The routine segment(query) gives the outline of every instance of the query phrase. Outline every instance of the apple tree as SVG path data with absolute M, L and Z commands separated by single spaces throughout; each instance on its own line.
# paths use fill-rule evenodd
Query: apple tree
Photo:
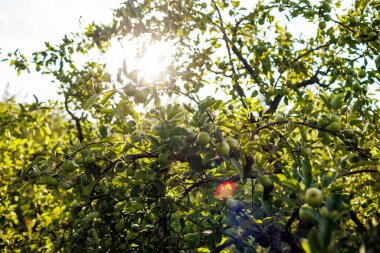
M 114 11 L 113 21 L 108 24 L 89 24 L 83 32 L 65 36 L 60 44 L 54 45 L 47 43 L 45 51 L 35 52 L 30 59 L 17 52 L 6 58 L 17 71 L 32 69 L 54 77 L 62 97 L 62 104 L 51 104 L 63 122 L 40 141 L 17 133 L 14 129 L 1 124 L 1 131 L 6 131 L 5 144 L 16 138 L 36 146 L 37 156 L 30 156 L 31 149 L 12 143 L 12 148 L 19 147 L 21 152 L 1 161 L 2 170 L 12 167 L 7 173 L 11 186 L 2 188 L 3 210 L 14 208 L 32 217 L 33 227 L 19 228 L 20 216 L 1 215 L 7 230 L 6 240 L 0 246 L 5 252 L 29 250 L 73 252 L 219 252 L 223 251 L 256 252 L 349 252 L 355 249 L 364 252 L 379 252 L 380 228 L 379 162 L 380 154 L 379 102 L 380 38 L 379 2 L 355 0 L 348 8 L 342 0 L 301 1 L 285 0 L 262 1 L 190 0 L 127 0 Z M 115 74 L 101 61 L 78 62 L 76 57 L 96 52 L 105 53 L 116 44 L 141 39 L 154 43 L 165 40 L 175 47 L 172 62 L 158 79 L 146 78 L 142 69 L 131 68 L 127 58 Z M 38 127 L 43 130 L 55 122 L 47 118 L 30 122 L 23 116 L 35 113 L 21 108 L 22 112 L 13 113 L 13 117 L 21 122 L 17 127 L 28 132 Z M 22 238 L 16 231 L 26 231 L 33 240 L 30 246 L 18 243 Z M 44 194 L 44 208 L 36 209 L 38 194 Z M 305 23 L 308 33 L 301 33 L 296 29 Z M 41 217 L 50 217 L 48 222 Z

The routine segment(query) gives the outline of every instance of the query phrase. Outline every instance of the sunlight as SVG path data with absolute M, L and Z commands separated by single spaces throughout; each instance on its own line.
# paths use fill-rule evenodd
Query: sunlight
M 131 62 L 132 66 L 132 69 L 136 69 L 139 70 L 139 78 L 143 79 L 147 84 L 151 83 L 160 82 L 164 81 L 167 74 L 167 69 L 170 65 L 172 60 L 173 47 L 167 42 L 162 41 L 151 44 L 145 45 L 141 52 L 138 53 L 137 57 L 133 59 L 136 62 Z
M 215 196 L 220 199 L 226 199 L 231 197 L 235 195 L 237 188 L 237 186 L 235 182 L 231 181 L 227 181 L 220 183 L 216 188 L 215 192 Z

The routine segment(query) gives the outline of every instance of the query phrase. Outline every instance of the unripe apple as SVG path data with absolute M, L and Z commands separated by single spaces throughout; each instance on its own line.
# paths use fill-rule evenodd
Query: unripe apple
M 235 150 L 239 148 L 239 142 L 235 139 L 231 137 L 228 137 L 226 140 L 232 150 Z
M 302 152 L 302 154 L 306 157 L 310 157 L 312 153 L 312 152 L 311 148 L 303 148 L 301 152 Z
M 126 166 L 125 166 L 124 162 L 120 161 L 116 163 L 115 167 L 115 171 L 120 173 L 125 171 L 126 170 Z
M 358 76 L 361 78 L 365 78 L 366 76 L 366 71 L 362 69 L 360 69 L 358 73 Z
M 322 127 L 326 126 L 328 123 L 329 122 L 327 118 L 323 117 L 319 117 L 317 122 L 317 126 Z
M 380 55 L 378 55 L 375 60 L 376 63 L 379 64 L 380 64 Z
M 313 214 L 314 210 L 310 205 L 306 204 L 304 204 L 299 210 L 299 219 L 305 222 L 313 222 L 315 219 Z
M 377 35 L 375 31 L 374 33 L 373 31 L 368 34 L 368 39 L 370 40 L 374 40 L 375 39 Z
M 200 145 L 205 145 L 209 143 L 211 139 L 210 135 L 206 132 L 200 132 L 197 137 L 196 142 Z
M 359 22 L 359 18 L 358 17 L 350 16 L 349 18 L 349 22 L 351 25 L 355 25 Z
M 263 175 L 261 178 L 261 182 L 264 188 L 272 188 L 273 186 L 273 182 L 270 177 L 269 175 Z
M 337 109 L 342 107 L 342 104 L 343 94 L 339 94 L 337 95 L 333 98 L 331 102 L 331 106 L 333 109 Z
M 230 147 L 228 143 L 224 141 L 223 142 L 215 147 L 216 151 L 220 154 L 226 156 L 228 156 L 229 155 Z
M 131 84 L 127 84 L 124 88 L 123 90 L 125 94 L 125 95 L 130 96 L 134 96 L 136 92 L 136 89 L 133 84 L 129 83 Z
M 138 232 L 142 229 L 141 228 L 139 224 L 133 224 L 132 223 L 131 228 L 134 232 Z
M 353 138 L 355 133 L 353 129 L 345 129 L 343 132 L 344 136 L 349 139 Z
M 136 131 L 136 132 L 132 134 L 131 139 L 133 142 L 140 142 L 142 139 L 142 133 L 140 131 Z
M 333 122 L 327 126 L 326 129 L 330 131 L 335 133 L 339 133 L 341 128 L 341 125 L 337 122 Z
M 50 186 L 56 186 L 60 183 L 59 182 L 57 178 L 50 175 L 49 175 L 45 177 L 46 184 Z
M 116 231 L 120 232 L 124 230 L 125 225 L 123 220 L 119 221 L 117 224 L 116 222 L 115 229 Z
M 79 203 L 73 203 L 71 206 L 70 214 L 73 216 L 77 216 L 80 211 L 81 211 L 82 207 Z
M 310 188 L 306 191 L 305 196 L 305 202 L 309 205 L 313 207 L 318 207 L 322 204 L 323 200 L 323 195 L 322 191 L 317 188 Z
M 142 103 L 144 104 L 147 100 L 149 94 L 147 90 L 137 90 L 134 95 L 134 100 L 136 104 Z
M 62 170 L 69 173 L 75 171 L 77 169 L 77 165 L 74 160 L 66 160 L 63 164 L 62 166 Z
M 285 120 L 285 116 L 282 114 L 280 113 L 275 116 L 275 121 L 278 122 Z
M 307 119 L 306 123 L 310 124 L 311 125 L 317 125 L 317 120 L 313 117 L 311 117 Z
M 96 162 L 96 159 L 95 154 L 91 153 L 88 155 L 87 155 L 85 159 L 85 163 L 90 164 L 92 164 Z
M 326 28 L 326 23 L 322 21 L 322 23 L 321 21 L 318 25 L 319 29 L 321 29 L 322 30 Z
M 118 112 L 120 116 L 124 118 L 125 117 L 130 113 L 130 101 L 128 100 L 121 100 L 118 105 Z
M 340 123 L 341 121 L 341 117 L 337 115 L 335 115 L 335 114 L 331 116 L 331 119 L 332 121 Z
M 329 21 L 331 20 L 331 15 L 330 14 L 326 14 L 324 17 L 324 21 L 328 22 Z
M 322 216 L 323 217 L 330 218 L 330 213 L 327 207 L 325 206 L 321 207 L 321 209 L 320 207 L 319 212 Z

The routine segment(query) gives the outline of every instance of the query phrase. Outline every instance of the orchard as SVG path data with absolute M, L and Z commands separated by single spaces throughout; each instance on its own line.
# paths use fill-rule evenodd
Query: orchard
M 311 253 L 356 252 L 371 253 L 380 252 L 380 86 L 380 1 L 356 0 L 346 9 L 344 0 L 267 0 L 259 1 L 217 0 L 127 0 L 114 10 L 112 23 L 89 23 L 84 30 L 65 35 L 59 44 L 45 43 L 45 49 L 26 56 L 19 51 L 8 53 L 2 51 L 0 57 L 19 73 L 34 71 L 55 81 L 61 100 L 41 102 L 37 94 L 33 103 L 19 103 L 14 97 L 4 98 L 0 103 L 0 252 L 304 252 Z M 173 49 L 170 62 L 157 76 L 149 76 L 146 69 L 131 65 L 132 54 L 118 64 L 120 69 L 114 70 L 100 60 L 78 61 L 94 53 L 105 54 L 117 44 L 143 40 L 142 50 L 156 44 L 169 43 Z M 301 24 L 306 26 L 308 33 L 300 32 Z

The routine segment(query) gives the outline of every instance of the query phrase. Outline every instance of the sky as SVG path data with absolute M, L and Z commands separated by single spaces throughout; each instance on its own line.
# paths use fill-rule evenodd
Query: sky
M 119 7 L 121 0 L 0 0 L 0 45 L 1 51 L 0 58 L 4 58 L 8 52 L 12 52 L 18 49 L 24 54 L 29 55 L 33 52 L 44 49 L 44 42 L 47 41 L 53 44 L 58 43 L 64 35 L 73 32 L 79 32 L 83 26 L 93 21 L 100 22 L 106 22 L 112 20 L 112 9 Z M 7 84 L 10 84 L 9 91 L 11 95 L 16 94 L 19 101 L 33 101 L 33 92 L 36 92 L 38 97 L 45 101 L 50 98 L 57 99 L 56 89 L 56 85 L 52 84 L 47 76 L 34 73 L 29 74 L 25 72 L 18 77 L 15 71 L 9 67 L 7 61 L 0 63 L 0 97 L 1 97 Z
M 52 44 L 59 43 L 64 35 L 73 32 L 80 32 L 89 23 L 93 21 L 97 23 L 107 23 L 112 20 L 112 9 L 118 8 L 123 0 L 0 0 L 0 58 L 4 58 L 8 52 L 12 52 L 18 49 L 27 56 L 36 51 L 43 50 L 46 40 Z M 57 84 L 51 83 L 52 79 L 32 71 L 30 74 L 24 71 L 19 77 L 13 69 L 8 66 L 9 62 L 0 62 L 0 98 L 9 84 L 8 92 L 12 95 L 16 95 L 17 100 L 21 102 L 30 102 L 34 101 L 33 94 L 35 93 L 40 100 L 44 101 L 61 99 L 57 93 Z M 122 61 L 136 49 L 137 45 L 129 43 L 126 43 L 123 48 L 117 45 L 110 50 L 101 58 L 107 63 L 108 67 L 116 72 L 117 68 L 122 65 Z M 313 36 L 316 30 L 301 19 L 294 19 L 288 27 L 291 32 L 295 31 L 303 36 Z M 151 58 L 136 65 L 146 66 L 150 64 L 152 69 L 161 64 L 154 62 Z M 353 0 L 347 0 L 343 2 L 349 6 Z M 161 50 L 168 51 L 167 47 L 160 45 Z M 251 0 L 241 0 L 245 2 L 252 4 Z

